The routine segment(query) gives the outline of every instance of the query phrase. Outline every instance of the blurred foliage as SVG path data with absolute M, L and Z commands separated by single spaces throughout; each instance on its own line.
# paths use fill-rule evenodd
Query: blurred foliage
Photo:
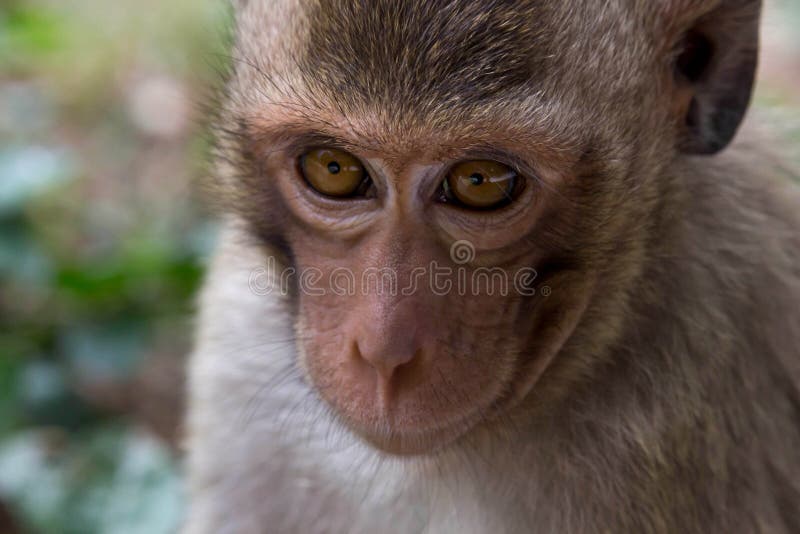
M 119 532 L 174 532 L 181 514 L 181 494 L 174 443 L 178 435 L 182 381 L 178 370 L 189 347 L 193 296 L 201 279 L 204 260 L 215 230 L 196 198 L 194 182 L 202 174 L 207 142 L 197 113 L 220 60 L 227 12 L 222 2 L 193 0 L 104 2 L 100 0 L 5 1 L 0 7 L 0 495 L 20 531 L 64 533 Z M 0 520 L 0 533 L 11 527 Z
M 57 532 L 81 534 L 89 532 L 118 533 L 122 534 L 172 532 L 179 523 L 182 509 L 180 483 L 173 460 L 163 446 L 149 436 L 139 434 L 120 425 L 96 425 L 69 438 L 55 432 L 23 432 L 0 446 L 0 469 L 4 491 L 16 497 L 16 504 L 33 527 L 45 532 Z
M 175 531 L 182 511 L 182 495 L 174 445 L 179 435 L 182 361 L 190 342 L 192 302 L 215 229 L 195 196 L 194 182 L 203 174 L 207 143 L 197 105 L 216 78 L 215 65 L 220 62 L 228 14 L 221 0 L 5 0 L 0 5 L 0 534 L 11 528 L 3 511 L 9 509 L 18 529 L 26 532 L 155 534 Z M 763 103 L 800 107 L 800 1 L 777 0 L 765 35 L 770 47 L 759 97 Z

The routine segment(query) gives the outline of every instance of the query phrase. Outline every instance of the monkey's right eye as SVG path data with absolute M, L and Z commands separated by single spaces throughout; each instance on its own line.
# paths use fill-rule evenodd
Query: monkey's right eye
M 338 198 L 349 198 L 363 195 L 370 184 L 370 178 L 362 163 L 353 155 L 341 150 L 330 148 L 320 148 L 309 151 L 300 158 L 300 168 L 304 178 L 314 190 L 326 196 Z

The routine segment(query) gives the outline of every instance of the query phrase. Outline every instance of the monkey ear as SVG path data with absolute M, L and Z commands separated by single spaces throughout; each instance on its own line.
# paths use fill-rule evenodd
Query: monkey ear
M 692 97 L 685 118 L 685 133 L 681 148 L 685 153 L 710 155 L 721 151 L 732 141 L 747 110 L 752 94 L 758 61 L 761 0 L 722 0 L 718 7 L 699 18 L 684 36 L 675 65 L 679 85 L 688 87 Z

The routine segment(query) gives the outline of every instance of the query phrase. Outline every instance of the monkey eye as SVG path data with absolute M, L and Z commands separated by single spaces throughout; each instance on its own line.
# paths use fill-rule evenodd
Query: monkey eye
M 305 180 L 314 190 L 326 196 L 338 198 L 350 198 L 364 195 L 371 184 L 371 180 L 362 163 L 354 156 L 347 152 L 332 148 L 317 148 L 305 153 L 300 159 L 300 169 Z
M 459 163 L 452 168 L 443 184 L 444 196 L 444 201 L 453 203 L 475 210 L 488 210 L 497 209 L 506 205 L 512 201 L 518 180 L 518 174 L 508 166 L 498 162 L 489 160 L 477 160 Z

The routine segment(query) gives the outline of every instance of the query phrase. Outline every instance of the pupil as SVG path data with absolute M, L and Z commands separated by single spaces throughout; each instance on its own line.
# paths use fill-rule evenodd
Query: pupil
M 328 169 L 331 174 L 337 174 L 341 171 L 340 166 L 338 162 L 334 161 L 331 161 L 327 166 Z
M 478 186 L 484 183 L 484 178 L 482 174 L 478 173 L 473 173 L 469 178 L 470 181 L 472 185 L 474 185 Z

